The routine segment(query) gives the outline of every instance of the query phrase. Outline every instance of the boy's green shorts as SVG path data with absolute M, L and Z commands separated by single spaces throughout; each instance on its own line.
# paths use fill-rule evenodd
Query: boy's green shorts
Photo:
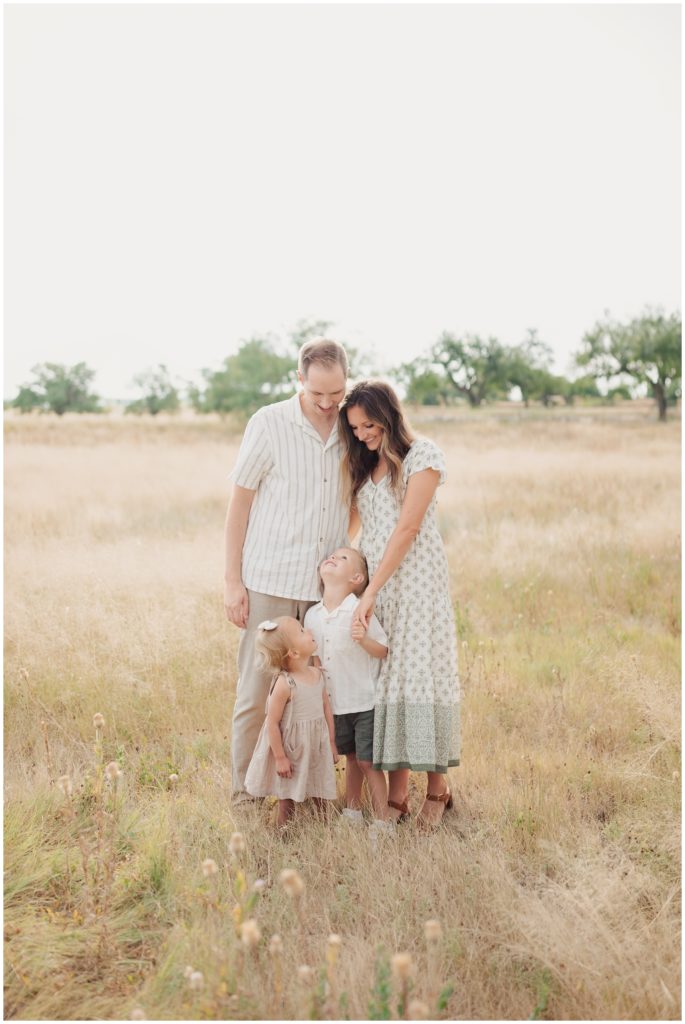
M 354 753 L 358 760 L 373 762 L 374 709 L 369 710 L 333 716 L 334 720 L 336 746 L 339 753 L 343 755 Z

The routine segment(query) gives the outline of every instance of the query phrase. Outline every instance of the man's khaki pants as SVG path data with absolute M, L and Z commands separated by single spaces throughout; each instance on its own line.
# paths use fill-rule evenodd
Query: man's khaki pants
M 281 616 L 291 616 L 303 623 L 306 612 L 316 602 L 274 597 L 248 590 L 249 610 L 247 625 L 241 634 L 238 650 L 238 677 L 232 723 L 231 755 L 232 759 L 232 798 L 235 803 L 248 797 L 244 787 L 244 780 L 261 727 L 265 719 L 265 707 L 273 675 L 261 672 L 256 665 L 254 645 L 258 624 L 267 619 L 274 619 Z

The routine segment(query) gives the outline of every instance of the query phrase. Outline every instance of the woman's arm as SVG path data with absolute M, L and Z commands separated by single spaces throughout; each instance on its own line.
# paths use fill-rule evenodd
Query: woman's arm
M 361 525 L 361 521 L 359 513 L 356 506 L 354 504 L 350 511 L 348 530 L 348 538 L 351 543 L 353 541 L 359 532 Z
M 401 564 L 419 532 L 423 519 L 438 486 L 440 478 L 439 470 L 425 469 L 411 475 L 408 482 L 397 525 L 388 540 L 383 556 L 356 609 L 355 616 L 367 627 L 377 594 Z
M 290 698 L 290 686 L 283 675 L 279 675 L 269 699 L 267 714 L 267 729 L 270 746 L 275 758 L 277 774 L 284 778 L 291 778 L 293 774 L 292 764 L 284 753 L 280 724 L 287 703 Z

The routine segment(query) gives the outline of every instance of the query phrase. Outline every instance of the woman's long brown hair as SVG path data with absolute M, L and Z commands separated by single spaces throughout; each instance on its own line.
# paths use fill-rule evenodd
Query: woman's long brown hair
M 383 381 L 369 380 L 358 383 L 347 395 L 339 410 L 339 430 L 344 447 L 341 469 L 343 481 L 343 492 L 348 503 L 354 503 L 358 491 L 371 474 L 382 455 L 387 462 L 391 486 L 397 495 L 401 493 L 402 473 L 402 464 L 415 437 L 404 415 L 399 399 L 393 389 Z M 371 451 L 355 437 L 347 418 L 347 410 L 355 407 L 361 408 L 370 421 L 382 427 L 381 444 L 376 452 Z

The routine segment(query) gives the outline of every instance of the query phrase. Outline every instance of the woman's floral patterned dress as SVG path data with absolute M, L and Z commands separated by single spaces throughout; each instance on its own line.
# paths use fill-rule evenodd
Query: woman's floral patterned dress
M 382 663 L 376 690 L 373 767 L 385 770 L 408 768 L 417 771 L 446 772 L 448 767 L 460 764 L 460 701 L 455 624 L 449 592 L 448 567 L 444 546 L 436 523 L 436 500 L 434 496 L 425 514 L 418 534 L 400 566 L 381 590 L 374 609 L 389 638 L 389 655 Z M 362 526 L 361 550 L 368 562 L 369 574 L 373 575 L 383 555 L 388 540 L 399 519 L 401 500 L 393 493 L 388 474 L 375 485 L 369 477 L 356 495 Z M 445 478 L 445 459 L 440 449 L 428 439 L 415 440 L 403 462 L 403 487 L 412 474 L 431 468 L 439 471 L 441 485 Z

